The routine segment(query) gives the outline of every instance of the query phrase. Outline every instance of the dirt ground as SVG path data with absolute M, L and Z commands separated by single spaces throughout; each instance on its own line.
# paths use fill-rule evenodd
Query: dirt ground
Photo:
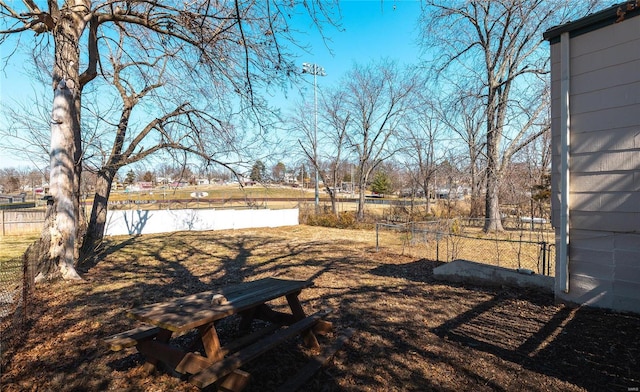
M 352 327 L 357 332 L 335 356 L 300 389 L 309 391 L 628 391 L 640 388 L 640 316 L 556 305 L 551 295 L 505 287 L 489 288 L 435 281 L 431 273 L 437 262 L 406 256 L 390 248 L 375 252 L 375 232 L 298 226 L 287 228 L 197 233 L 180 233 L 111 239 L 96 265 L 84 272 L 85 283 L 69 285 L 63 282 L 37 286 L 27 306 L 28 316 L 25 325 L 9 325 L 2 333 L 2 372 L 0 384 L 1 391 L 194 391 L 198 389 L 176 377 L 162 372 L 146 376 L 140 367 L 144 358 L 133 349 L 111 353 L 101 339 L 138 325 L 125 316 L 126 309 L 227 284 L 273 276 L 315 280 L 315 285 L 299 296 L 308 314 L 328 307 L 335 310 L 330 317 L 337 331 L 320 342 L 329 345 L 339 332 Z M 242 368 L 253 376 L 248 391 L 274 391 L 303 366 L 311 354 L 294 338 Z M 231 317 L 219 325 L 221 339 L 233 337 L 236 320 Z M 178 338 L 178 344 L 189 344 L 193 333 Z M 275 308 L 286 304 L 276 301 Z

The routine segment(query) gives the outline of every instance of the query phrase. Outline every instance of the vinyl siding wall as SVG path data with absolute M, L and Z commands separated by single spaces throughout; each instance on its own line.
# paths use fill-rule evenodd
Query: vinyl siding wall
M 570 206 L 569 293 L 555 290 L 560 300 L 640 313 L 640 17 L 635 17 L 573 38 L 570 43 L 571 58 L 570 103 L 571 127 L 570 169 Z M 560 44 L 551 44 L 552 72 L 552 140 L 553 146 L 552 223 L 559 228 L 560 139 Z

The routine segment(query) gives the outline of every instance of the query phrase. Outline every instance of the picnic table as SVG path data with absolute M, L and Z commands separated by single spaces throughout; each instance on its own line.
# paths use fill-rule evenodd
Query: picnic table
M 113 351 L 135 346 L 146 358 L 145 369 L 152 372 L 160 362 L 171 370 L 188 377 L 188 381 L 202 389 L 216 382 L 231 390 L 240 390 L 247 384 L 249 375 L 239 369 L 244 363 L 255 358 L 296 334 L 301 334 L 306 347 L 319 348 L 315 333 L 327 333 L 332 327 L 331 323 L 321 319 L 330 312 L 324 311 L 306 316 L 298 297 L 302 290 L 313 285 L 311 280 L 293 280 L 270 277 L 185 296 L 129 310 L 127 316 L 143 322 L 144 326 L 110 336 L 105 340 Z M 222 347 L 214 322 L 235 314 L 241 315 L 239 327 L 246 334 Z M 203 354 L 171 345 L 171 337 L 196 329 L 204 350 Z M 266 303 L 280 297 L 286 297 L 290 313 L 272 310 Z M 268 327 L 253 332 L 249 331 L 254 318 L 269 321 Z

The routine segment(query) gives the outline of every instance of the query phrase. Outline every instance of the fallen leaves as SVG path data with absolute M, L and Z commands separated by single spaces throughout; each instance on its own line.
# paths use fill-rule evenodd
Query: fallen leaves
M 38 286 L 30 301 L 27 328 L 11 335 L 3 332 L 2 375 L 0 381 L 3 391 L 55 390 L 196 391 L 195 387 L 172 375 L 158 372 L 150 376 L 142 371 L 143 357 L 133 349 L 115 353 L 100 343 L 102 338 L 134 326 L 123 312 L 128 308 L 231 283 L 276 275 L 299 279 L 314 278 L 315 285 L 301 294 L 302 303 L 308 314 L 331 305 L 336 311 L 330 318 L 337 330 L 353 326 L 358 332 L 303 389 L 312 391 L 533 390 L 605 390 L 612 385 L 625 389 L 640 384 L 640 317 L 585 308 L 573 309 L 555 304 L 552 297 L 532 291 L 505 288 L 495 289 L 434 281 L 431 272 L 439 263 L 385 250 L 375 253 L 375 232 L 300 226 L 289 228 L 189 233 L 111 238 L 103 259 L 86 274 L 87 283 L 81 287 L 57 283 Z M 296 338 L 252 362 L 244 369 L 253 375 L 248 391 L 273 391 L 304 365 L 311 355 Z M 220 324 L 221 338 L 233 338 L 237 321 L 230 319 Z M 179 338 L 176 344 L 189 345 L 193 339 L 189 334 Z

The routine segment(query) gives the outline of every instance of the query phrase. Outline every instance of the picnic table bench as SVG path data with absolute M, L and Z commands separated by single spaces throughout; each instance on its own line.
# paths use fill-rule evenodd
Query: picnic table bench
M 229 390 L 241 390 L 248 381 L 248 374 L 239 370 L 241 366 L 297 334 L 301 335 L 306 346 L 312 348 L 320 348 L 314 333 L 325 333 L 331 330 L 332 323 L 322 320 L 330 311 L 324 311 L 306 316 L 298 298 L 300 291 L 313 285 L 312 281 L 281 279 L 272 277 L 238 284 L 186 296 L 129 310 L 127 316 L 148 324 L 109 337 L 105 339 L 111 350 L 116 351 L 135 346 L 146 358 L 145 369 L 152 372 L 160 362 L 178 374 L 187 375 L 189 381 L 202 389 L 216 382 Z M 246 334 L 222 347 L 215 326 L 215 321 L 238 313 L 241 317 L 239 328 Z M 169 344 L 172 337 L 194 329 L 198 331 L 205 353 L 192 352 Z M 291 313 L 279 312 L 272 309 L 265 303 L 285 296 Z M 271 322 L 266 328 L 249 333 L 253 319 L 259 319 Z

